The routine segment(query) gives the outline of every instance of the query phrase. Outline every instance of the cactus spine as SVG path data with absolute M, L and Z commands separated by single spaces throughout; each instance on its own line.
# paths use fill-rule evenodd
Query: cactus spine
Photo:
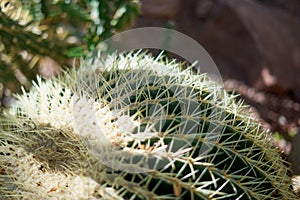
M 97 57 L 82 62 L 81 69 L 71 70 L 56 78 L 44 81 L 39 78 L 30 92 L 19 95 L 16 102 L 1 119 L 0 124 L 1 157 L 0 162 L 0 195 L 7 198 L 13 198 L 21 196 L 25 199 L 37 198 L 48 199 L 203 199 L 296 199 L 291 189 L 291 178 L 287 175 L 288 169 L 276 150 L 272 148 L 269 141 L 257 122 L 249 116 L 247 106 L 222 90 L 220 86 L 209 79 L 205 74 L 195 75 L 190 68 L 183 70 L 180 63 L 169 61 L 164 57 L 153 58 L 146 54 L 140 53 L 132 54 L 114 54 L 105 58 Z

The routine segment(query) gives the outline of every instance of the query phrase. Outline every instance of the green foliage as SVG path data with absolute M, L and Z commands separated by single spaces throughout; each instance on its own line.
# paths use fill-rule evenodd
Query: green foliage
M 271 145 L 260 125 L 249 114 L 249 109 L 240 101 L 236 101 L 236 96 L 227 94 L 219 85 L 213 82 L 204 74 L 194 74 L 190 68 L 182 70 L 182 65 L 173 61 L 169 62 L 163 57 L 153 58 L 143 54 L 129 54 L 127 55 L 113 55 L 106 58 L 94 58 L 83 62 L 80 69 L 69 71 L 57 78 L 45 81 L 39 79 L 30 92 L 19 95 L 17 102 L 0 120 L 0 150 L 3 154 L 0 159 L 0 194 L 8 198 L 21 196 L 26 199 L 76 199 L 129 199 L 133 200 L 152 199 L 188 199 L 192 200 L 225 199 L 259 200 L 264 199 L 292 200 L 297 199 L 291 188 L 291 179 L 288 175 L 289 170 L 277 151 Z
M 113 34 L 115 32 L 123 29 L 131 24 L 139 11 L 139 5 L 137 0 L 114 0 L 110 1 L 100 0 L 0 0 L 0 82 L 3 82 L 5 86 L 15 91 L 20 87 L 16 83 L 23 85 L 28 89 L 31 84 L 31 80 L 35 77 L 38 72 L 38 67 L 45 58 L 54 60 L 57 65 L 64 68 L 72 66 L 72 58 L 85 56 L 90 51 L 94 49 L 97 44 Z

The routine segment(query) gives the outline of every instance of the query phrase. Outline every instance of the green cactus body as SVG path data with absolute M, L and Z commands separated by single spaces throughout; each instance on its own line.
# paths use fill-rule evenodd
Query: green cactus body
M 44 81 L 39 78 L 30 92 L 19 95 L 10 110 L 1 117 L 0 124 L 1 153 L 0 164 L 0 195 L 5 198 L 42 199 L 206 199 L 297 199 L 291 189 L 291 178 L 287 175 L 288 169 L 276 150 L 272 146 L 257 122 L 250 117 L 247 106 L 222 90 L 222 87 L 212 81 L 205 74 L 195 75 L 190 68 L 183 70 L 180 63 L 169 61 L 164 57 L 153 58 L 146 54 L 114 54 L 105 58 L 98 57 L 84 61 L 79 69 L 71 70 L 56 78 Z

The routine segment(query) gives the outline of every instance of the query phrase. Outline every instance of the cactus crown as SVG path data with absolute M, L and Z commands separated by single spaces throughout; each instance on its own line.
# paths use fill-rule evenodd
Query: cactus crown
M 30 92 L 17 96 L 17 100 L 7 113 L 0 119 L 0 152 L 3 152 L 0 159 L 0 194 L 6 197 L 22 196 L 29 199 L 39 197 L 43 199 L 59 198 L 70 199 L 74 198 L 87 199 L 296 199 L 290 188 L 291 181 L 287 174 L 288 169 L 276 150 L 272 148 L 259 124 L 249 115 L 248 108 L 233 95 L 226 94 L 220 85 L 210 80 L 206 74 L 193 74 L 191 67 L 183 70 L 180 63 L 169 61 L 163 56 L 153 57 L 141 52 L 125 54 L 113 54 L 104 58 L 99 56 L 83 61 L 81 67 L 63 73 L 59 77 L 44 81 L 39 77 Z

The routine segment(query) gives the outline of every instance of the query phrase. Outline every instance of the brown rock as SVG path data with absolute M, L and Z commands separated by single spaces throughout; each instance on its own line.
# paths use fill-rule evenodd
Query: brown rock
M 142 13 L 144 16 L 156 18 L 162 18 L 173 19 L 177 17 L 179 13 L 180 9 L 180 0 L 143 0 L 142 3 Z
M 212 56 L 223 76 L 236 79 L 241 80 L 250 85 L 262 88 L 263 84 L 260 74 L 264 63 L 262 56 L 257 49 L 255 41 L 237 14 L 227 4 L 219 2 L 215 4 L 214 12 L 212 17 L 210 17 L 202 27 L 202 32 L 200 36 L 200 43 Z
M 239 71 L 244 71 L 246 77 L 246 81 L 259 88 L 263 86 L 278 91 L 292 91 L 300 87 L 300 56 L 300 19 L 284 11 L 274 7 L 269 7 L 252 0 L 224 0 L 219 2 L 222 8 L 216 15 L 213 20 L 206 25 L 202 40 L 206 41 L 213 53 L 230 60 L 235 64 L 240 67 Z M 221 49 L 216 50 L 216 44 Z
M 252 36 L 256 43 L 256 45 L 261 54 L 264 58 L 267 66 L 276 79 L 274 85 L 284 90 L 291 90 L 300 87 L 300 80 L 298 77 L 300 74 L 300 65 L 299 61 L 300 53 L 300 20 L 284 11 L 270 7 L 266 7 L 249 0 L 227 0 L 227 4 L 238 14 Z
M 196 7 L 195 12 L 197 17 L 202 19 L 205 18 L 209 17 L 211 15 L 212 11 L 213 8 L 215 3 L 213 1 L 209 0 L 198 0 L 196 4 Z
M 275 6 L 270 3 L 262 3 L 257 0 L 190 0 L 185 2 L 178 0 L 142 0 L 143 14 L 137 21 L 137 26 L 165 26 L 169 19 L 174 20 L 176 28 L 199 42 L 211 55 L 219 68 L 222 75 L 226 78 L 232 78 L 240 80 L 257 89 L 265 89 L 274 91 L 278 93 L 290 92 L 294 95 L 296 99 L 299 99 L 300 77 L 300 18 L 293 14 L 288 9 Z M 271 2 L 271 0 L 260 0 Z

